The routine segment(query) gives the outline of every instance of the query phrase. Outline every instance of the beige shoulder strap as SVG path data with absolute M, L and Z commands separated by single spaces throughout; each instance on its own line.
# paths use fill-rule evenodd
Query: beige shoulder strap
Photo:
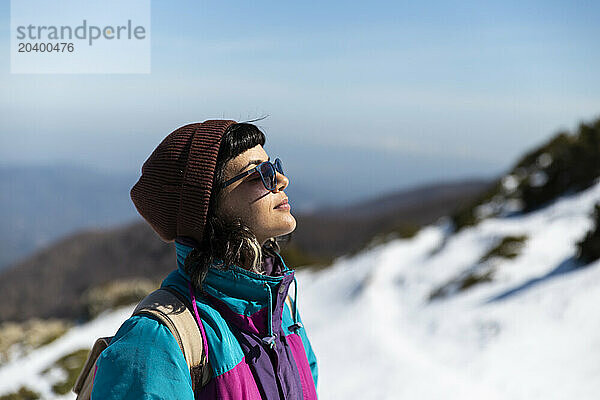
M 157 318 L 165 324 L 172 333 L 183 353 L 192 376 L 192 383 L 194 384 L 197 378 L 197 374 L 201 374 L 201 383 L 203 387 L 210 378 L 210 367 L 206 368 L 201 368 L 208 364 L 208 359 L 207 354 L 204 354 L 203 341 L 196 321 L 190 309 L 186 307 L 185 303 L 167 289 L 161 288 L 151 293 L 138 304 L 133 313 L 135 315 L 146 314 Z
M 97 360 L 101 352 L 108 347 L 108 345 L 112 339 L 112 337 L 102 337 L 97 339 L 88 355 L 87 359 L 82 370 L 81 370 L 73 388 L 73 392 L 77 395 L 77 400 L 89 400 L 91 396 L 96 369 Z
M 285 302 L 286 301 L 289 307 L 291 315 L 292 313 L 293 315 L 293 307 L 292 300 L 290 295 L 287 295 L 286 298 Z

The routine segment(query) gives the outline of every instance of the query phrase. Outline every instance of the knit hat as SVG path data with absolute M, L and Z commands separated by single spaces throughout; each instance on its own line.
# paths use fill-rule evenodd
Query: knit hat
M 182 126 L 171 133 L 162 141 L 143 164 L 141 176 L 129 193 L 137 210 L 165 242 L 172 242 L 177 236 L 190 237 L 199 243 L 202 241 L 212 188 L 214 173 L 222 136 L 228 127 L 237 122 L 232 120 L 208 120 L 201 123 L 194 123 Z

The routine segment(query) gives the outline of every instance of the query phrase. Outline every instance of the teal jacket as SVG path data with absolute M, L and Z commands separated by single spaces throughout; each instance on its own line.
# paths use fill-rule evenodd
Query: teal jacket
M 276 267 L 271 276 L 256 274 L 233 265 L 225 270 L 210 267 L 204 283 L 207 297 L 195 292 L 196 304 L 206 337 L 213 377 L 206 387 L 193 393 L 190 374 L 184 357 L 174 337 L 165 325 L 147 316 L 132 316 L 122 324 L 107 349 L 103 351 L 98 360 L 92 395 L 92 400 L 131 399 L 263 399 L 267 398 L 316 399 L 318 372 L 316 358 L 296 307 L 296 299 L 290 301 L 292 308 L 286 300 L 290 284 L 295 282 L 294 271 L 288 268 L 280 256 L 273 262 Z M 160 286 L 170 286 L 189 298 L 189 276 L 183 271 L 183 261 L 192 248 L 176 241 L 178 267 L 165 278 Z

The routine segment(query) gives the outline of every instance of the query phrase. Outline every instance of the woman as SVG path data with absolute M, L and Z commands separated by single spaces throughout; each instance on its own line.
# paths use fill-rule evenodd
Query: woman
M 162 282 L 195 302 L 206 342 L 212 378 L 205 386 L 192 390 L 192 379 L 182 352 L 168 328 L 156 320 L 142 315 L 133 316 L 123 323 L 107 349 L 99 356 L 91 399 L 316 399 L 317 367 L 315 357 L 296 308 L 296 301 L 288 299 L 289 286 L 295 285 L 294 271 L 286 266 L 279 252 L 277 238 L 295 230 L 296 222 L 291 213 L 284 190 L 289 184 L 278 159 L 271 161 L 264 149 L 265 136 L 254 124 L 223 120 L 210 120 L 180 127 L 165 138 L 144 163 L 141 176 L 131 191 L 131 197 L 138 211 L 164 241 L 175 241 L 177 268 Z

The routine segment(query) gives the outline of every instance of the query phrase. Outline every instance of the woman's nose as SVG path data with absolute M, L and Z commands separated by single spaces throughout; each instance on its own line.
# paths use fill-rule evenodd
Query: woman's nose
M 289 180 L 285 175 L 278 172 L 276 174 L 277 183 L 275 187 L 276 192 L 284 190 L 289 184 Z

